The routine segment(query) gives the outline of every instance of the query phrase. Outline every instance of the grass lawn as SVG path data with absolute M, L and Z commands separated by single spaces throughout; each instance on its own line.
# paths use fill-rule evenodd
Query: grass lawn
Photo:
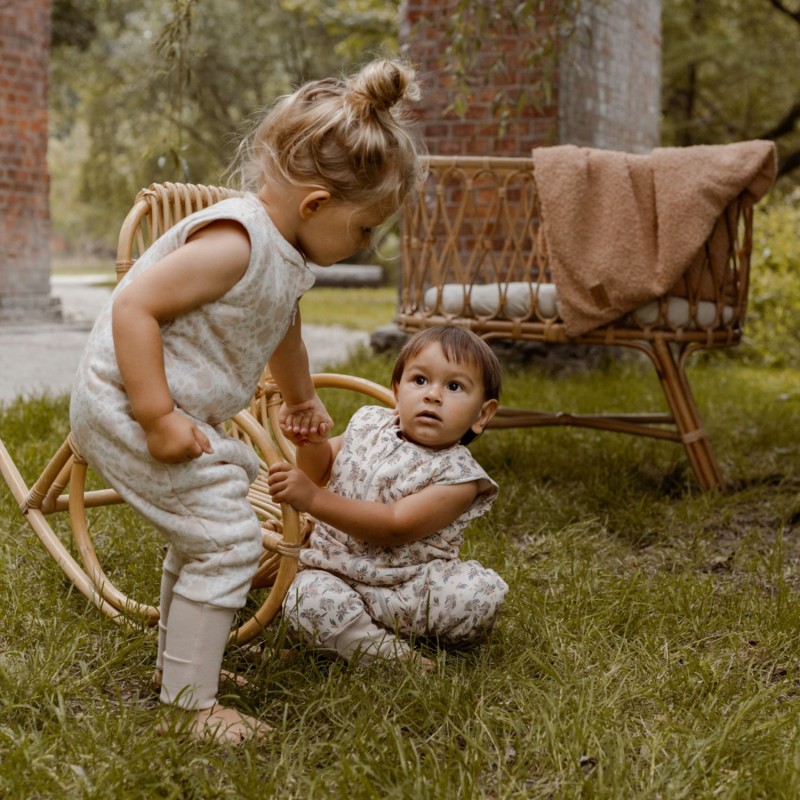
M 303 322 L 324 325 L 340 325 L 348 329 L 372 331 L 381 326 L 389 324 L 394 318 L 397 306 L 397 289 L 393 286 L 353 288 L 315 287 L 302 298 L 301 309 Z M 69 258 L 54 258 L 51 271 L 55 277 L 108 274 L 110 287 L 114 286 L 115 278 L 113 258 L 88 257 L 84 258 L 73 257 Z
M 149 683 L 156 650 L 151 636 L 111 624 L 75 592 L 26 526 L 4 485 L 0 490 L 0 798 L 620 798 L 795 798 L 800 796 L 800 542 L 800 391 L 797 371 L 746 368 L 731 361 L 711 360 L 691 372 L 722 469 L 738 490 L 714 495 L 699 493 L 681 449 L 672 444 L 583 430 L 548 429 L 489 432 L 473 445 L 473 452 L 502 488 L 493 512 L 469 528 L 465 554 L 495 568 L 510 584 L 509 600 L 486 644 L 468 653 L 440 652 L 431 676 L 397 665 L 357 670 L 301 652 L 288 661 L 267 654 L 255 665 L 234 649 L 225 661 L 250 681 L 228 698 L 274 726 L 270 741 L 235 751 L 155 735 L 159 709 Z M 577 410 L 663 407 L 651 373 L 631 365 L 565 375 L 533 366 L 508 365 L 505 402 Z M 120 585 L 152 603 L 157 598 L 159 550 L 155 536 L 131 515 L 113 513 L 92 522 L 97 548 Z M 0 435 L 30 481 L 67 432 L 67 400 L 22 401 L 1 409 Z M 386 382 L 390 359 L 359 353 L 340 370 Z M 336 419 L 346 421 L 354 402 L 328 397 Z M 269 646 L 285 644 L 278 624 L 265 633 Z
M 304 323 L 327 325 L 340 325 L 348 329 L 371 331 L 392 322 L 397 310 L 397 289 L 393 287 L 366 288 L 349 288 L 315 287 L 304 295 L 300 304 L 302 319 Z
M 106 257 L 96 256 L 74 256 L 66 257 L 54 256 L 51 262 L 52 273 L 56 276 L 95 274 L 108 274 L 110 282 L 115 280 L 115 273 L 114 256 L 110 255 Z

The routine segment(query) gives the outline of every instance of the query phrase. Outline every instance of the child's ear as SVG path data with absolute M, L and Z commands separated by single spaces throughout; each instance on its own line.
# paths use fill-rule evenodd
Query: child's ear
M 498 401 L 495 399 L 491 399 L 484 402 L 477 418 L 470 428 L 470 429 L 476 436 L 481 434 L 486 426 L 495 414 L 498 407 Z
M 331 193 L 325 190 L 320 189 L 312 191 L 305 195 L 300 204 L 299 211 L 301 219 L 306 220 L 310 218 L 331 201 Z

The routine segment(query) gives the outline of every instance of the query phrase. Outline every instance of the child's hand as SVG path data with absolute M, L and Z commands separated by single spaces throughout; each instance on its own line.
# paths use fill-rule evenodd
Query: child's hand
M 282 431 L 295 445 L 300 446 L 325 441 L 329 436 L 334 423 L 316 394 L 312 399 L 305 402 L 291 405 L 283 403 L 279 412 L 279 423 Z
M 288 503 L 301 512 L 308 511 L 316 493 L 319 489 L 301 470 L 286 462 L 279 462 L 269 467 L 268 480 L 271 495 L 275 501 Z
M 211 444 L 206 436 L 190 419 L 176 411 L 172 412 L 156 419 L 143 426 L 146 436 L 148 449 L 155 460 L 165 463 L 178 463 L 197 458 L 203 454 L 212 452 Z

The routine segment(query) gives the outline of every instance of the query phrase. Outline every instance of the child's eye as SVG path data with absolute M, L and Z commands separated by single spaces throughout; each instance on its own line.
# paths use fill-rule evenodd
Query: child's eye
M 462 389 L 462 385 L 458 382 L 454 381 L 452 381 L 448 383 L 448 389 L 451 391 L 456 392 L 461 390 Z
M 416 375 L 418 376 L 414 376 L 413 381 L 416 385 L 423 385 L 426 383 L 426 379 L 422 376 L 420 375 Z

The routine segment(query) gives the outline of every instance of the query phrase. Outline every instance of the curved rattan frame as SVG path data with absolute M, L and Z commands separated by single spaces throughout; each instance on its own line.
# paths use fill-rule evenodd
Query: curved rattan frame
M 129 270 L 136 258 L 154 241 L 179 221 L 190 214 L 208 207 L 224 199 L 242 195 L 240 191 L 225 187 L 165 182 L 161 184 L 151 184 L 148 188 L 140 190 L 120 229 L 115 265 L 118 281 Z
M 4 444 L 0 439 L 0 471 L 24 517 L 44 547 L 75 587 L 101 611 L 113 620 L 141 626 L 155 626 L 159 618 L 158 608 L 130 597 L 118 588 L 102 566 L 95 549 L 86 516 L 86 509 L 122 504 L 123 500 L 111 489 L 86 490 L 87 465 L 69 434 L 31 488 L 27 486 Z M 258 589 L 269 588 L 268 595 L 257 610 L 230 635 L 230 643 L 246 643 L 261 633 L 274 619 L 296 573 L 299 555 L 312 529 L 313 521 L 287 504 L 278 504 L 271 499 L 266 480 L 267 466 L 282 460 L 294 461 L 294 447 L 283 436 L 276 422 L 281 399 L 277 386 L 266 376 L 248 410 L 242 411 L 230 421 L 231 433 L 251 445 L 260 454 L 261 466 L 258 478 L 251 486 L 248 497 L 261 522 L 264 550 L 252 587 Z M 389 389 L 367 380 L 352 376 L 324 373 L 313 376 L 315 386 L 355 392 L 389 406 L 394 406 L 394 397 Z M 48 518 L 57 513 L 68 513 L 75 555 L 56 533 Z

